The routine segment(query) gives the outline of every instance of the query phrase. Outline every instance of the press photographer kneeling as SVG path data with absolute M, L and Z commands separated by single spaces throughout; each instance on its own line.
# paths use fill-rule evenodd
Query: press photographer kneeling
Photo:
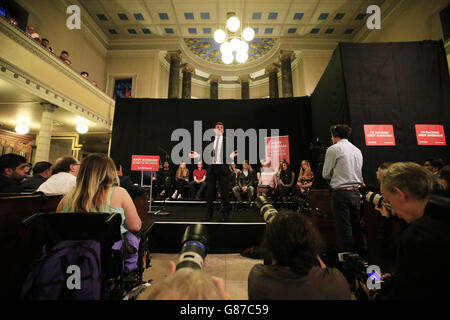
M 448 298 L 448 290 L 450 283 L 450 276 L 448 272 L 448 265 L 450 265 L 450 214 L 449 199 L 432 194 L 434 181 L 431 173 L 417 164 L 410 162 L 401 162 L 392 164 L 381 178 L 381 192 L 385 202 L 391 206 L 391 212 L 384 205 L 381 210 L 384 216 L 394 215 L 406 221 L 409 225 L 401 234 L 398 246 L 396 265 L 392 276 L 384 274 L 383 278 L 391 277 L 392 286 L 385 288 L 377 295 L 376 299 L 443 299 Z

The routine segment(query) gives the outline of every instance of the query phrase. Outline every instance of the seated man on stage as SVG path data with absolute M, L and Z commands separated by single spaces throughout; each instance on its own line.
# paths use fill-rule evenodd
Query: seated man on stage
M 197 170 L 196 168 L 193 172 L 193 181 L 189 182 L 190 195 L 192 199 L 199 200 L 202 196 L 206 187 L 206 178 L 207 172 L 203 167 L 203 163 L 198 161 L 197 166 Z
M 254 191 L 254 186 L 256 179 L 256 174 L 252 169 L 250 165 L 248 160 L 245 160 L 243 164 L 243 170 L 239 173 L 238 178 L 238 185 L 232 189 L 233 193 L 241 205 L 242 199 L 241 194 L 247 194 L 247 204 L 251 206 L 251 202 L 253 197 Z

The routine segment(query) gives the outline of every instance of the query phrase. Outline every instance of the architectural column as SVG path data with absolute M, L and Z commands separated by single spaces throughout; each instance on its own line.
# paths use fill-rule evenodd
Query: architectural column
M 281 50 L 280 55 L 281 64 L 282 82 L 282 89 L 283 97 L 293 97 L 293 87 L 292 76 L 291 63 L 292 61 L 295 57 L 295 53 L 292 51 Z
M 171 51 L 167 53 L 167 56 L 170 62 L 169 80 L 168 93 L 168 98 L 179 98 L 179 78 L 181 59 L 181 52 L 182 51 L 179 50 L 175 51 Z
M 40 125 L 39 134 L 37 140 L 37 145 L 35 159 L 35 163 L 42 161 L 48 161 L 49 159 L 50 146 L 52 133 L 52 127 L 53 123 L 54 113 L 57 107 L 57 106 L 53 105 L 49 103 L 41 103 L 44 109 L 42 115 Z
M 239 78 L 241 85 L 241 99 L 249 99 L 249 84 L 250 76 L 248 75 L 243 75 L 245 76 L 240 76 Z
M 209 77 L 210 83 L 210 99 L 218 99 L 218 85 L 221 78 L 220 76 L 212 75 Z
M 191 66 L 185 63 L 182 67 L 182 75 L 183 73 L 182 82 L 182 99 L 190 99 L 191 97 L 191 83 L 192 75 L 195 71 L 195 69 Z
M 265 73 L 269 73 L 269 97 L 272 98 L 279 98 L 278 77 L 279 65 L 274 63 L 270 65 L 265 69 Z

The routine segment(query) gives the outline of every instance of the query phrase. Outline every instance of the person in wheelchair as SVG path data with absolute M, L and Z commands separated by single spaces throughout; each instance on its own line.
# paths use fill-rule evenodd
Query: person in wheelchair
M 142 223 L 135 206 L 128 192 L 123 188 L 118 186 L 119 180 L 115 164 L 113 160 L 107 156 L 102 154 L 93 154 L 88 156 L 82 161 L 77 178 L 75 187 L 65 196 L 61 200 L 55 212 L 87 212 L 118 213 L 122 216 L 121 232 L 123 240 L 114 244 L 113 249 L 119 250 L 131 246 L 135 248 L 136 252 L 131 252 L 134 250 L 122 250 L 124 257 L 124 272 L 129 273 L 137 268 L 137 252 L 139 245 L 140 240 L 132 233 L 137 232 L 141 229 Z

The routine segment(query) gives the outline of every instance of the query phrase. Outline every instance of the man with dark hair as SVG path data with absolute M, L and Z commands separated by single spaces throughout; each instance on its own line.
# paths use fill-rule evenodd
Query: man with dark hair
M 432 173 L 436 175 L 439 171 L 445 164 L 443 160 L 439 158 L 435 158 L 437 159 L 428 159 L 425 161 L 423 166 Z
M 49 178 L 51 177 L 51 162 L 42 161 L 36 163 L 33 169 L 33 176 L 29 178 L 26 178 L 22 183 L 23 186 L 26 191 L 34 191 L 39 188 L 39 186 L 43 183 Z
M 217 122 L 214 127 L 215 134 L 211 159 L 207 159 L 206 163 L 208 164 L 206 181 L 207 185 L 206 196 L 207 200 L 206 215 L 203 221 L 209 221 L 212 219 L 214 206 L 214 202 L 216 195 L 216 185 L 218 181 L 221 191 L 220 191 L 223 206 L 222 211 L 223 215 L 222 222 L 228 221 L 231 208 L 230 209 L 229 194 L 230 185 L 229 178 L 229 165 L 237 155 L 237 151 L 232 152 L 229 156 L 227 154 L 227 145 L 232 145 L 232 141 L 226 138 L 224 134 L 225 131 L 223 122 Z M 196 152 L 192 151 L 189 157 L 195 159 L 201 156 Z
M 59 58 L 63 61 L 68 60 L 69 54 L 67 51 L 63 50 L 60 55 Z
M 41 45 L 46 48 L 48 49 L 49 44 L 49 40 L 45 38 L 42 38 L 41 41 Z
M 430 172 L 416 163 L 408 162 L 399 162 L 391 165 L 381 179 L 381 191 L 385 204 L 390 204 L 390 210 L 385 205 L 381 208 L 383 215 L 388 216 L 394 215 L 404 220 L 410 225 L 401 233 L 398 245 L 396 264 L 391 280 L 392 286 L 387 288 L 381 284 L 382 293 L 380 297 L 395 299 L 448 299 L 448 289 L 450 285 L 450 278 L 448 274 L 448 265 L 450 265 L 450 222 L 449 213 L 450 207 L 448 199 L 433 193 L 434 178 Z
M 30 167 L 26 160 L 26 158 L 22 156 L 12 153 L 11 153 L 0 156 L 0 193 L 17 193 L 24 192 L 24 188 L 21 183 L 21 180 L 25 178 L 28 172 Z
M 245 160 L 243 164 L 243 169 L 239 173 L 237 179 L 237 185 L 232 188 L 232 192 L 238 201 L 241 206 L 242 202 L 242 198 L 241 194 L 245 194 L 247 197 L 247 207 L 251 206 L 251 202 L 254 194 L 254 187 L 256 180 L 256 174 L 252 169 L 250 164 L 248 160 Z
M 336 222 L 336 229 L 338 245 L 342 250 L 363 254 L 362 238 L 360 224 L 360 204 L 361 196 L 359 189 L 363 181 L 362 174 L 363 157 L 360 150 L 348 141 L 352 131 L 348 125 L 342 124 L 330 126 L 331 139 L 333 144 L 327 149 L 322 172 L 323 178 L 330 180 L 330 184 L 332 189 L 332 209 Z
M 89 77 L 89 73 L 85 71 L 83 71 L 79 74 L 84 78 L 87 79 Z
M 130 195 L 132 197 L 143 195 L 146 192 L 143 188 L 138 185 L 134 184 L 129 176 L 123 176 L 123 172 L 121 164 L 115 160 L 114 160 L 119 178 L 120 182 L 120 186 L 124 188 Z
M 75 187 L 76 183 L 76 177 L 78 173 L 80 167 L 80 163 L 77 159 L 72 156 L 65 156 L 57 159 L 54 164 L 51 170 L 52 176 L 49 178 L 42 184 L 39 187 L 36 191 L 45 193 L 47 195 L 64 195 L 68 193 L 71 189 Z

